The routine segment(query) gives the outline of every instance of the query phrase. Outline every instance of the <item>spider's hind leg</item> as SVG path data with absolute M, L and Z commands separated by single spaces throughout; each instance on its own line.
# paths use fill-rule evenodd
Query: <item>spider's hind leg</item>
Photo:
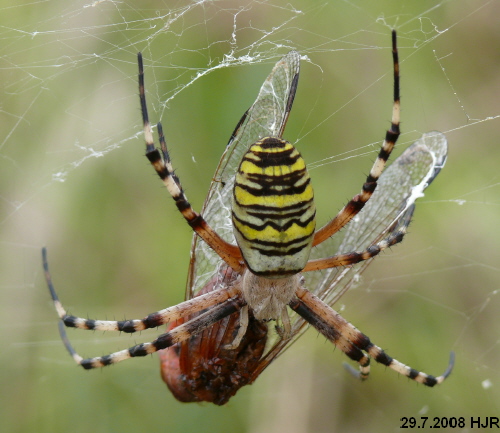
M 244 267 L 241 254 L 238 247 L 223 240 L 208 224 L 201 215 L 194 210 L 188 200 L 184 192 L 179 179 L 174 172 L 164 136 L 161 123 L 157 124 L 160 144 L 160 149 L 156 148 L 154 143 L 152 131 L 148 115 L 144 83 L 144 73 L 143 62 L 141 53 L 138 53 L 138 60 L 139 72 L 138 76 L 139 86 L 139 94 L 144 130 L 144 134 L 146 145 L 146 156 L 157 173 L 162 180 L 168 191 L 174 200 L 178 209 L 192 229 L 235 271 L 241 272 Z
M 399 63 L 396 33 L 393 29 L 392 38 L 393 74 L 394 78 L 393 105 L 391 125 L 390 129 L 386 131 L 386 136 L 377 158 L 373 165 L 360 193 L 353 197 L 333 219 L 315 233 L 313 244 L 315 246 L 323 242 L 341 229 L 353 218 L 359 213 L 366 203 L 371 197 L 377 185 L 377 182 L 395 145 L 400 133 L 400 94 Z

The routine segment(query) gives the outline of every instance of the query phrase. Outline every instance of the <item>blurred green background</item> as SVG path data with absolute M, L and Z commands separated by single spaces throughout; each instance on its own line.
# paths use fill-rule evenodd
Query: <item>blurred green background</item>
M 490 1 L 333 1 L 317 4 L 306 0 L 276 1 L 139 2 L 1 2 L 0 262 L 1 388 L 0 425 L 1 432 L 268 432 L 398 431 L 402 417 L 474 417 L 499 416 L 500 383 L 498 225 L 500 219 L 499 134 L 500 48 L 499 3 Z M 73 314 L 105 319 L 137 318 L 183 300 L 192 235 L 145 159 L 136 82 L 136 52 L 144 52 L 151 121 L 163 121 L 175 166 L 193 205 L 199 210 L 223 148 L 239 117 L 252 102 L 273 64 L 292 47 L 310 59 L 302 62 L 299 90 L 284 138 L 297 143 L 305 159 L 311 163 L 320 223 L 332 216 L 360 188 L 390 121 L 392 97 L 390 27 L 399 31 L 402 85 L 402 132 L 399 151 L 425 131 L 436 129 L 446 133 L 451 147 L 447 166 L 420 202 L 406 242 L 376 260 L 364 274 L 362 282 L 335 306 L 342 314 L 397 359 L 433 375 L 445 370 L 450 350 L 457 352 L 456 368 L 444 386 L 429 390 L 375 364 L 369 382 L 359 384 L 341 367 L 346 357 L 312 329 L 267 369 L 254 385 L 244 388 L 224 407 L 176 402 L 160 379 L 156 356 L 127 362 L 101 371 L 86 372 L 76 367 L 59 340 L 56 317 L 41 272 L 40 248 L 47 245 L 54 282 L 64 304 Z M 132 336 L 69 331 L 70 339 L 83 356 L 101 355 L 155 338 L 155 330 Z M 245 56 L 254 62 L 236 62 Z

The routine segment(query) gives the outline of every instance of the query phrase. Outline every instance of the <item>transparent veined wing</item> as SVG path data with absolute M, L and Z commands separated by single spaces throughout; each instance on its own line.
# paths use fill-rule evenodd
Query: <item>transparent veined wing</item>
M 337 253 L 363 250 L 384 238 L 398 226 L 398 222 L 406 218 L 408 212 L 413 213 L 415 200 L 423 195 L 424 191 L 434 179 L 446 162 L 447 152 L 447 142 L 445 136 L 438 132 L 430 132 L 425 134 L 405 150 L 383 173 L 378 183 L 376 191 L 365 207 L 348 225 L 344 234 L 340 233 L 342 240 L 338 248 Z M 308 283 L 313 291 L 324 300 L 331 305 L 341 296 L 345 289 L 339 290 L 344 284 L 337 284 L 334 291 L 331 287 L 336 278 L 335 274 L 343 270 L 330 269 L 322 273 L 318 272 L 307 275 Z M 328 245 L 322 245 L 315 252 L 315 256 L 331 255 L 331 249 L 328 255 Z
M 406 219 L 411 218 L 415 207 L 415 200 L 423 195 L 424 191 L 436 177 L 446 162 L 447 154 L 447 141 L 443 133 L 433 131 L 425 134 L 410 146 L 385 170 L 380 178 L 375 192 L 364 208 L 347 226 L 344 230 L 334 235 L 332 239 L 326 241 L 313 249 L 312 258 L 325 257 L 353 251 L 361 251 L 386 237 Z M 350 267 L 334 268 L 322 271 L 304 273 L 307 288 L 331 306 L 348 290 L 359 282 L 359 277 L 372 260 L 369 260 Z M 267 351 L 253 377 L 257 377 L 273 359 L 286 349 L 306 328 L 307 323 L 297 315 L 292 315 L 292 337 L 287 340 L 273 339 L 268 346 Z
M 259 369 L 262 356 L 267 346 L 267 324 L 257 321 L 250 312 L 248 327 L 237 350 L 227 347 L 234 342 L 235 331 L 239 326 L 240 314 L 233 314 L 186 341 L 160 353 L 162 378 L 177 399 L 184 402 L 207 401 L 220 405 L 224 404 L 243 386 L 252 382 L 257 377 L 251 373 Z M 215 173 L 201 213 L 211 227 L 228 242 L 235 243 L 231 219 L 231 198 L 235 173 L 242 157 L 252 144 L 267 136 L 281 137 L 293 103 L 298 81 L 300 56 L 293 50 L 283 57 L 274 67 L 262 86 L 255 102 L 244 114 L 231 136 Z M 233 284 L 238 276 L 194 233 L 191 251 L 191 257 L 185 299 L 190 299 L 200 294 Z M 171 324 L 170 328 L 177 326 L 190 318 L 186 318 Z
M 268 136 L 281 138 L 291 110 L 297 87 L 299 74 L 300 56 L 297 51 L 291 51 L 278 61 L 264 82 L 255 101 L 241 118 L 231 136 L 214 175 L 202 211 L 202 215 L 211 227 L 228 242 L 235 243 L 231 219 L 231 198 L 235 173 L 244 154 L 252 144 L 260 139 Z M 204 287 L 207 282 L 215 275 L 221 263 L 221 259 L 195 234 L 192 242 L 190 267 L 186 291 L 186 299 L 191 298 Z

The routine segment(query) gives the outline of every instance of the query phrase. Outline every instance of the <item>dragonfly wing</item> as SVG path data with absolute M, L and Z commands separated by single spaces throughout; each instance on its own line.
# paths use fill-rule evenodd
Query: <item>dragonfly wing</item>
M 214 177 L 215 182 L 225 183 L 234 177 L 237 168 L 244 154 L 252 144 L 264 137 L 276 137 L 281 138 L 292 107 L 298 83 L 300 62 L 300 55 L 295 51 L 289 51 L 275 66 L 264 82 L 254 103 L 244 114 L 231 136 Z
M 320 258 L 353 251 L 361 251 L 388 236 L 406 218 L 411 217 L 416 199 L 423 196 L 423 192 L 436 177 L 445 164 L 447 155 L 447 141 L 443 133 L 433 131 L 425 134 L 405 150 L 381 175 L 376 190 L 361 212 L 350 222 L 346 228 L 315 248 L 311 258 Z M 361 274 L 371 261 L 369 260 L 350 267 L 333 268 L 322 271 L 310 272 L 305 273 L 306 287 L 331 306 L 348 290 L 359 283 Z M 307 323 L 300 316 L 293 314 L 291 318 L 292 324 L 292 334 L 289 340 L 275 339 L 264 356 L 258 370 L 254 374 L 255 379 L 271 361 L 288 347 L 305 331 Z
M 413 212 L 415 200 L 422 196 L 424 191 L 435 178 L 446 162 L 447 152 L 447 142 L 444 134 L 434 131 L 425 134 L 405 150 L 383 173 L 373 195 L 364 208 L 348 225 L 344 231 L 340 233 L 342 240 L 336 252 L 337 254 L 363 250 L 386 237 L 398 225 L 398 220 L 402 220 L 406 217 L 408 212 Z M 363 269 L 369 263 L 363 263 L 351 268 L 358 277 L 344 278 L 342 282 L 336 282 L 337 276 L 343 269 L 331 269 L 311 275 L 307 286 L 331 306 L 349 287 L 357 281 L 360 272 L 355 269 Z M 316 251 L 317 257 L 325 257 L 331 255 L 332 250 L 325 252 L 326 245 Z

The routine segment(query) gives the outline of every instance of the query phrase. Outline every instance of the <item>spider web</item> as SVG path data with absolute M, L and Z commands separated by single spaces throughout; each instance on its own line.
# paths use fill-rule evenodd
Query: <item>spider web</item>
M 498 90 L 500 86 L 498 1 L 399 2 L 335 1 L 327 2 L 245 1 L 120 2 L 116 1 L 1 3 L 1 51 L 0 230 L 0 302 L 3 343 L 1 385 L 9 394 L 0 423 L 1 431 L 140 431 L 163 428 L 167 419 L 169 432 L 200 429 L 207 431 L 359 431 L 369 425 L 376 431 L 396 431 L 403 416 L 485 417 L 498 415 L 499 383 L 498 259 L 500 206 Z M 239 118 L 252 102 L 271 67 L 288 51 L 296 48 L 303 57 L 298 92 L 284 138 L 297 144 L 308 165 L 315 189 L 320 226 L 359 190 L 390 120 L 392 88 L 389 32 L 393 26 L 398 29 L 402 80 L 402 135 L 396 151 L 397 155 L 424 132 L 436 129 L 446 133 L 450 145 L 448 164 L 420 201 L 405 242 L 378 258 L 334 307 L 397 359 L 435 375 L 444 370 L 450 349 L 458 355 L 456 369 L 442 388 L 430 390 L 396 378 L 395 374 L 374 364 L 369 382 L 358 385 L 339 365 L 346 358 L 310 329 L 250 387 L 242 389 L 225 409 L 187 405 L 173 401 L 158 378 L 156 360 L 130 362 L 93 375 L 74 369 L 58 338 L 55 315 L 41 275 L 40 248 L 47 245 L 55 284 L 64 303 L 73 313 L 98 318 L 135 318 L 183 300 L 191 234 L 145 160 L 137 89 L 136 52 L 143 51 L 151 122 L 162 121 L 177 172 L 195 209 L 200 209 L 222 150 Z M 70 339 L 84 356 L 103 354 L 154 338 L 155 332 L 133 337 L 69 332 Z

